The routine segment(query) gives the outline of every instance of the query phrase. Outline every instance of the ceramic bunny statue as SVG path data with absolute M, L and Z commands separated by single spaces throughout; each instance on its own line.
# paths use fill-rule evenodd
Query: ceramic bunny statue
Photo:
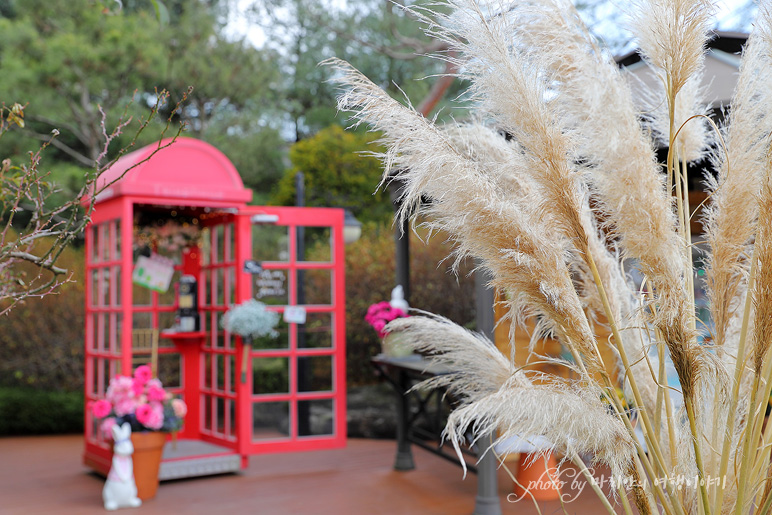
M 131 427 L 127 422 L 120 425 L 116 424 L 111 428 L 114 441 L 114 453 L 110 470 L 102 493 L 105 510 L 113 510 L 124 507 L 138 507 L 143 503 L 137 496 L 137 489 L 133 472 L 133 464 L 131 456 L 134 450 L 131 440 Z
M 397 285 L 392 291 L 391 295 L 390 306 L 396 309 L 399 309 L 407 313 L 409 309 L 409 305 L 404 296 L 404 290 L 402 285 Z

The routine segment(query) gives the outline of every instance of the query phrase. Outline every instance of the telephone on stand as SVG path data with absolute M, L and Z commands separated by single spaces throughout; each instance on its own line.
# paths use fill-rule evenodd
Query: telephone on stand
M 200 330 L 200 323 L 198 309 L 198 296 L 197 281 L 195 277 L 191 275 L 184 275 L 179 279 L 178 300 L 177 329 L 182 332 L 195 332 Z

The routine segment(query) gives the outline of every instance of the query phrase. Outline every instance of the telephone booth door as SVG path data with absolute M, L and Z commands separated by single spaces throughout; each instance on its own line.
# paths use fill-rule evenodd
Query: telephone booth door
M 200 428 L 202 436 L 214 443 L 236 448 L 243 459 L 252 454 L 344 447 L 346 439 L 345 358 L 345 307 L 343 229 L 344 213 L 341 209 L 269 207 L 249 207 L 208 224 L 208 234 L 204 241 L 199 284 L 201 329 L 208 334 L 201 353 Z M 228 307 L 254 298 L 281 315 L 276 335 L 256 339 L 250 346 L 221 328 L 221 321 Z

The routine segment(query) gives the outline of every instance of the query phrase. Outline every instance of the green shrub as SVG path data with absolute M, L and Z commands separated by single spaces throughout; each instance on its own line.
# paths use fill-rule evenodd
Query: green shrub
M 68 248 L 60 258 L 59 265 L 73 271 L 73 282 L 67 283 L 53 294 L 40 298 L 29 298 L 18 305 L 7 315 L 0 318 L 0 386 L 29 388 L 51 391 L 82 392 L 84 380 L 84 277 L 83 273 L 84 253 L 82 248 Z
M 349 208 L 359 221 L 385 221 L 392 217 L 392 208 L 388 193 L 382 188 L 375 192 L 376 185 L 380 182 L 383 171 L 382 164 L 377 158 L 365 153 L 383 151 L 382 147 L 375 142 L 380 136 L 374 133 L 346 131 L 339 126 L 335 125 L 318 132 L 313 137 L 297 142 L 291 147 L 289 155 L 293 167 L 286 171 L 270 201 L 277 205 L 294 205 L 296 200 L 295 176 L 298 171 L 304 172 L 305 192 L 305 205 L 312 207 L 333 207 L 337 206 Z
M 68 433 L 83 432 L 83 416 L 84 404 L 82 392 L 49 392 L 29 389 L 11 388 L 0 388 L 0 436 L 13 435 Z
M 365 226 L 361 239 L 346 247 L 346 308 L 347 380 L 350 387 L 376 383 L 370 358 L 380 352 L 380 341 L 374 329 L 363 320 L 369 306 L 374 303 L 389 300 L 395 283 L 395 255 L 394 232 L 390 225 L 373 225 Z M 473 326 L 475 319 L 474 278 L 470 274 L 472 268 L 469 263 L 462 263 L 457 276 L 448 269 L 452 263 L 446 260 L 451 248 L 446 242 L 446 234 L 437 234 L 428 240 L 425 232 L 419 230 L 419 235 L 410 234 L 410 303 L 411 307 L 442 315 L 464 326 Z

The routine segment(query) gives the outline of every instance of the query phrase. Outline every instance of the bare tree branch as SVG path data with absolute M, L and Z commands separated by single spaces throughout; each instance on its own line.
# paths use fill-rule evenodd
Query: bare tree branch
M 85 137 L 81 131 L 74 125 L 70 123 L 56 121 L 50 118 L 41 115 L 35 114 L 28 115 L 28 119 L 49 125 L 50 127 L 60 129 L 65 129 L 71 133 L 80 140 L 84 140 Z
M 90 167 L 94 166 L 94 160 L 90 159 L 67 145 L 60 140 L 52 137 L 51 134 L 43 134 L 31 131 L 27 133 L 36 139 L 43 141 L 50 141 L 52 145 L 85 166 Z
M 66 269 L 55 266 L 51 260 L 44 260 L 39 256 L 37 256 L 28 252 L 11 252 L 7 254 L 10 258 L 22 260 L 31 263 L 40 267 L 40 268 L 48 270 L 57 275 L 67 273 Z
M 57 140 L 58 130 L 47 136 L 33 131 L 27 133 L 43 142 L 39 149 L 29 155 L 29 163 L 19 166 L 4 163 L 0 179 L 0 209 L 9 214 L 0 233 L 0 315 L 7 313 L 17 304 L 26 298 L 43 296 L 51 293 L 60 285 L 70 281 L 72 277 L 68 270 L 55 264 L 68 244 L 82 232 L 88 224 L 99 193 L 151 158 L 159 151 L 173 143 L 185 127 L 180 123 L 170 141 L 160 143 L 171 127 L 174 116 L 191 91 L 190 87 L 174 107 L 158 137 L 159 144 L 147 157 L 125 170 L 121 176 L 101 185 L 99 179 L 118 159 L 134 146 L 140 135 L 145 131 L 168 100 L 169 94 L 165 91 L 157 92 L 156 101 L 148 117 L 141 120 L 129 144 L 119 150 L 113 158 L 104 163 L 110 144 L 132 123 L 132 117 L 127 117 L 128 105 L 112 131 L 106 128 L 106 113 L 101 106 L 96 107 L 100 117 L 98 140 L 102 142 L 93 159 L 86 161 L 84 157 Z M 52 209 L 47 209 L 46 204 L 57 188 L 47 180 L 49 173 L 39 169 L 43 152 L 49 145 L 59 148 L 92 169 L 86 174 L 84 184 L 74 198 Z M 0 136 L 10 128 L 12 121 L 23 128 L 23 113 L 15 106 L 10 109 L 0 104 Z M 15 215 L 22 210 L 31 213 L 31 219 L 24 228 L 11 230 Z M 27 268 L 19 267 L 26 262 Z M 30 266 L 35 271 L 30 274 Z

